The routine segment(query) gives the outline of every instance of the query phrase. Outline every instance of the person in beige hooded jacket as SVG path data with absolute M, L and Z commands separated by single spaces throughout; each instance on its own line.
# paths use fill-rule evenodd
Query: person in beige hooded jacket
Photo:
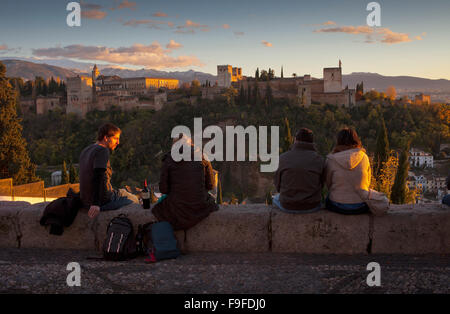
M 359 214 L 369 212 L 369 207 L 362 200 L 362 196 L 368 193 L 371 176 L 371 169 L 369 160 L 364 148 L 362 148 L 361 142 L 355 130 L 344 128 L 337 134 L 337 144 L 332 153 L 327 156 L 325 167 L 325 178 L 329 193 L 326 202 L 326 209 L 343 214 Z

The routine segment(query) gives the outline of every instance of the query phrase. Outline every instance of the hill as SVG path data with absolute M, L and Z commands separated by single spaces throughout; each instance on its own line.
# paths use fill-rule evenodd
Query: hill
M 73 71 L 63 68 L 46 64 L 39 64 L 31 62 L 19 60 L 0 60 L 6 67 L 7 71 L 6 73 L 7 77 L 20 77 L 26 80 L 31 80 L 38 76 L 48 79 L 52 77 L 57 78 L 65 79 L 68 77 L 76 76 L 78 74 Z
M 366 90 L 375 89 L 381 91 L 385 91 L 390 86 L 394 86 L 398 90 L 406 91 L 435 92 L 442 92 L 446 91 L 450 92 L 450 81 L 443 79 L 429 79 L 417 77 L 405 76 L 385 76 L 375 73 L 367 73 L 358 72 L 347 75 L 343 75 L 343 82 L 344 88 L 347 84 L 350 88 L 354 88 L 359 82 L 364 82 L 364 89 Z

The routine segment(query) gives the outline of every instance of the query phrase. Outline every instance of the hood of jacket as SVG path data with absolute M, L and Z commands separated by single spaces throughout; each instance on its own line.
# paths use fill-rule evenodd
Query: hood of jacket
M 332 154 L 327 155 L 328 158 L 336 161 L 340 166 L 344 168 L 344 169 L 351 170 L 358 166 L 361 162 L 366 154 L 364 149 L 362 148 L 353 148 L 355 149 L 351 149 Z

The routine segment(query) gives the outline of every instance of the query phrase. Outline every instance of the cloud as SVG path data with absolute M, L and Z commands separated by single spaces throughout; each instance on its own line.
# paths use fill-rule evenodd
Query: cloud
M 139 25 L 145 25 L 150 28 L 158 29 L 162 29 L 161 28 L 160 26 L 164 25 L 168 25 L 169 27 L 173 27 L 173 23 L 169 22 L 159 21 L 146 19 L 140 20 L 133 19 L 125 22 L 122 22 L 122 25 L 127 26 L 136 27 Z
M 128 0 L 124 0 L 116 7 L 112 7 L 111 10 L 117 10 L 129 8 L 128 9 L 136 10 L 136 2 L 129 2 Z
M 7 46 L 9 45 L 3 44 L 1 45 L 0 46 L 0 54 L 13 53 L 18 53 L 21 49 L 20 47 L 16 48 L 10 48 Z
M 103 11 L 97 10 L 82 10 L 81 13 L 81 15 L 83 18 L 100 20 L 106 17 L 107 13 Z
M 272 47 L 272 43 L 268 42 L 264 40 L 263 39 L 262 44 L 267 47 Z
M 168 15 L 166 13 L 162 12 L 157 12 L 155 13 L 151 16 L 158 17 L 168 17 Z
M 242 36 L 246 33 L 239 31 L 234 31 L 234 35 L 238 36 Z
M 177 31 L 175 31 L 175 33 L 186 34 L 195 34 L 195 29 L 199 29 L 204 32 L 210 31 L 209 30 L 209 26 L 207 25 L 201 25 L 200 23 L 194 22 L 190 20 L 186 20 L 185 24 L 177 26 Z
M 71 45 L 64 47 L 33 49 L 33 55 L 39 57 L 62 58 L 71 58 L 85 61 L 90 60 L 103 61 L 118 65 L 131 65 L 157 69 L 166 68 L 186 67 L 191 66 L 205 66 L 196 56 L 181 56 L 175 57 L 168 55 L 171 51 L 163 49 L 161 45 L 156 41 L 149 45 L 135 44 L 129 47 L 123 47 L 115 48 L 100 46 Z M 171 41 L 168 45 L 177 43 Z
M 80 5 L 83 10 L 99 10 L 103 8 L 101 5 L 97 4 L 87 3 L 83 1 L 80 1 Z
M 169 49 L 178 49 L 183 47 L 183 45 L 174 41 L 175 40 L 170 40 L 169 44 L 166 45 L 166 48 Z
M 230 25 L 228 24 L 224 24 L 223 23 L 222 28 L 227 29 L 231 28 L 230 27 Z
M 367 26 L 343 26 L 339 27 L 317 29 L 313 33 L 345 33 L 355 35 L 365 35 L 366 37 L 364 43 L 373 43 L 378 42 L 388 44 L 394 44 L 406 42 L 411 42 L 412 40 L 408 34 L 395 32 L 387 28 L 375 28 Z M 419 35 L 414 38 L 418 40 Z
M 182 34 L 195 34 L 195 31 L 193 29 L 185 30 L 179 29 L 175 31 L 175 33 Z
M 342 27 L 328 28 L 315 30 L 314 32 L 317 33 L 329 33 L 327 32 L 334 33 L 339 33 L 358 34 L 372 34 L 374 29 L 368 26 L 356 26 L 358 27 L 352 26 L 344 26 Z
M 324 26 L 335 25 L 337 24 L 333 21 L 328 21 L 322 24 Z
M 102 5 L 92 3 L 88 3 L 81 0 L 80 5 L 82 9 L 81 12 L 81 16 L 88 19 L 94 19 L 99 20 L 105 18 L 107 14 L 106 12 L 102 11 L 103 7 Z

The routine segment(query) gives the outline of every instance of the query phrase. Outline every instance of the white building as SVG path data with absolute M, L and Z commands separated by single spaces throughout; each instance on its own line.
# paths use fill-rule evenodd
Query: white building
M 415 148 L 411 148 L 409 154 L 410 152 L 410 156 L 409 158 L 411 166 L 416 167 L 427 167 L 434 168 L 433 157 L 433 155 L 431 154 Z

